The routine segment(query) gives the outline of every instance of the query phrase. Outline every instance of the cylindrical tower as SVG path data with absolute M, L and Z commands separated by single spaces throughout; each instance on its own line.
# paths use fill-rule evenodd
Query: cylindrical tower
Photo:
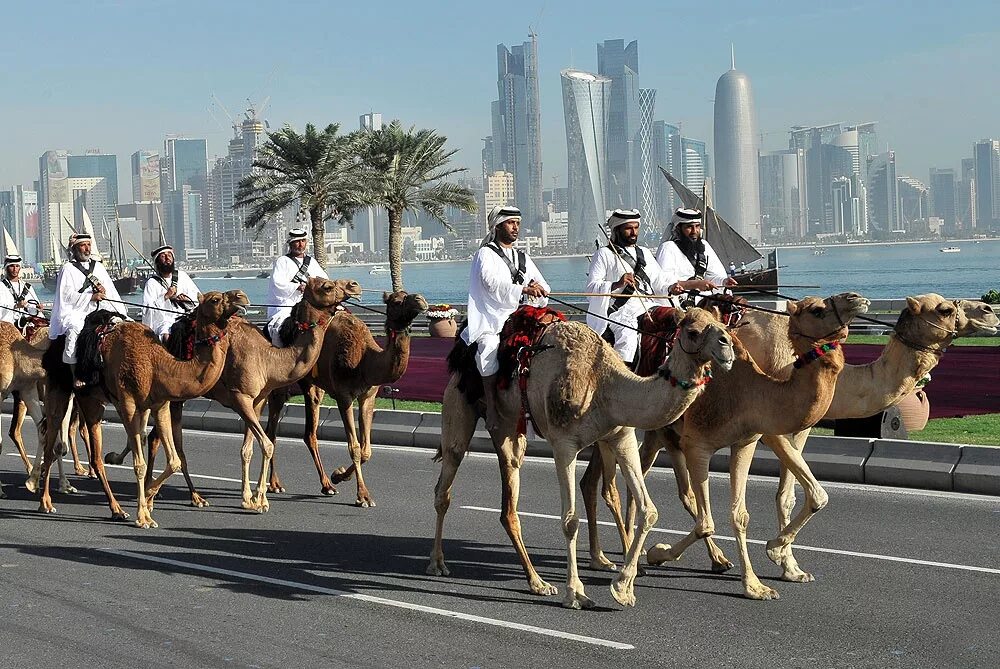
M 735 66 L 718 79 L 715 97 L 714 118 L 715 196 L 716 211 L 741 235 L 752 242 L 760 242 L 760 204 L 758 162 L 758 143 L 757 124 L 750 80 L 747 75 L 736 70 Z
M 568 167 L 568 244 L 572 248 L 595 236 L 597 225 L 605 224 L 606 216 L 604 189 L 606 166 L 607 129 L 611 78 L 577 70 L 565 69 L 561 73 L 567 143 Z

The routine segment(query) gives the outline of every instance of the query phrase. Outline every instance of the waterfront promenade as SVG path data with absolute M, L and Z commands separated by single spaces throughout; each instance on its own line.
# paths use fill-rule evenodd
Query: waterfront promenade
M 637 607 L 621 610 L 608 593 L 610 575 L 581 567 L 581 576 L 598 609 L 580 612 L 561 609 L 558 599 L 531 596 L 498 517 L 499 495 L 495 456 L 471 454 L 460 472 L 446 528 L 445 550 L 452 576 L 438 579 L 424 574 L 433 534 L 433 488 L 438 470 L 428 450 L 377 446 L 365 472 L 378 506 L 365 510 L 352 507 L 353 485 L 341 484 L 339 497 L 322 498 L 310 460 L 298 439 L 279 438 L 277 452 L 288 494 L 271 496 L 271 512 L 260 516 L 239 509 L 239 435 L 186 431 L 185 443 L 198 486 L 213 505 L 201 510 L 189 508 L 181 477 L 172 478 L 155 508 L 160 529 L 144 531 L 111 521 L 96 481 L 76 481 L 80 495 L 56 495 L 57 515 L 37 514 L 37 499 L 20 487 L 19 461 L 8 450 L 1 458 L 0 476 L 11 498 L 0 503 L 0 577 L 3 581 L 0 666 L 312 666 L 318 661 L 331 666 L 572 667 L 603 669 L 609 666 L 941 666 L 992 667 L 1000 648 L 994 625 L 1000 570 L 996 557 L 997 498 L 829 483 L 830 504 L 798 536 L 797 558 L 818 579 L 812 584 L 782 583 L 758 542 L 773 535 L 774 479 L 753 477 L 749 484 L 751 556 L 763 580 L 782 593 L 779 602 L 743 600 L 737 574 L 713 575 L 699 545 L 673 566 L 653 568 L 636 582 Z M 522 473 L 521 519 L 528 548 L 544 578 L 563 590 L 565 548 L 558 522 L 559 499 L 551 459 L 528 458 Z M 650 540 L 667 543 L 690 528 L 690 518 L 680 509 L 670 471 L 654 470 L 648 483 L 661 517 Z M 727 481 L 712 476 L 720 546 L 735 559 L 726 509 Z M 112 485 L 130 512 L 134 512 L 132 467 L 111 468 Z M 344 464 L 345 444 L 323 441 L 320 452 L 327 464 Z M 601 533 L 611 558 L 620 561 L 614 529 L 605 525 Z M 122 428 L 107 424 L 106 443 L 122 444 Z

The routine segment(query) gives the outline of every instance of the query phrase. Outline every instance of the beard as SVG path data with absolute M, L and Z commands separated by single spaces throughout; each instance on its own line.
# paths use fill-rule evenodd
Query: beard
M 73 255 L 74 259 L 80 262 L 89 262 L 92 256 L 92 253 L 83 254 L 83 253 L 74 250 Z
M 158 260 L 155 263 L 157 271 L 160 275 L 171 273 L 175 270 L 175 262 L 166 263 Z
M 690 258 L 696 255 L 703 255 L 705 252 L 705 245 L 703 239 L 699 237 L 697 240 L 691 240 L 688 236 L 681 234 L 676 234 L 673 240 L 684 255 Z

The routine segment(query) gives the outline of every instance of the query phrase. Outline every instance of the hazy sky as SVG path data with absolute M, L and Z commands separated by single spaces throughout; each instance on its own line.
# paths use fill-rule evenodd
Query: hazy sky
M 568 66 L 596 71 L 596 43 L 613 37 L 639 41 L 640 86 L 658 89 L 655 118 L 683 124 L 683 134 L 712 141 L 712 99 L 717 79 L 729 66 L 729 44 L 735 43 L 737 66 L 752 78 L 764 149 L 786 148 L 789 125 L 878 120 L 880 142 L 896 150 L 900 172 L 926 181 L 928 167 L 957 167 L 976 139 L 1000 136 L 999 10 L 994 2 L 876 2 L 821 9 L 802 2 L 676 2 L 652 0 L 595 3 L 565 2 L 421 3 L 386 0 L 341 2 L 176 0 L 166 3 L 99 0 L 54 2 L 5 2 L 0 19 L 0 185 L 29 184 L 38 176 L 38 158 L 46 149 L 65 148 L 77 153 L 94 147 L 118 154 L 122 202 L 130 199 L 128 156 L 138 148 L 160 149 L 167 132 L 209 139 L 209 156 L 224 154 L 231 131 L 223 111 L 210 112 L 213 92 L 238 117 L 251 97 L 256 102 L 271 96 L 265 115 L 271 125 L 338 122 L 355 130 L 359 113 L 372 110 L 417 126 L 438 128 L 459 151 L 457 163 L 479 170 L 481 139 L 490 132 L 489 104 L 496 96 L 495 44 L 524 42 L 531 24 L 539 35 L 544 185 L 565 184 L 566 158 L 559 71 Z

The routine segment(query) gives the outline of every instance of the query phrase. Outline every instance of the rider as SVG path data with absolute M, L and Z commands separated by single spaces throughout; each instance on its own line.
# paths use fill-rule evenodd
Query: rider
M 33 287 L 27 281 L 23 281 L 20 277 L 22 262 L 21 256 L 16 254 L 7 254 L 4 259 L 4 272 L 0 282 L 0 319 L 16 325 L 23 320 L 40 313 L 38 298 Z
M 285 319 L 289 317 L 295 304 L 300 300 L 309 278 L 314 277 L 328 278 L 324 268 L 305 252 L 309 236 L 304 228 L 291 228 L 288 233 L 288 254 L 277 257 L 271 271 L 269 287 L 268 332 L 274 346 L 281 346 L 280 329 Z
M 154 332 L 162 341 L 166 341 L 171 327 L 178 317 L 191 311 L 196 305 L 200 292 L 188 274 L 182 270 L 176 268 L 173 248 L 169 245 L 163 244 L 151 253 L 155 271 L 147 280 L 144 288 L 143 299 L 144 312 L 142 322 Z
M 722 286 L 731 286 L 738 285 L 736 279 L 727 275 L 725 267 L 709 243 L 703 239 L 703 221 L 702 212 L 696 209 L 678 208 L 673 215 L 669 229 L 664 232 L 665 239 L 658 248 L 656 258 L 665 273 L 671 277 L 670 294 L 678 295 L 688 291 L 702 292 L 708 294 Z

